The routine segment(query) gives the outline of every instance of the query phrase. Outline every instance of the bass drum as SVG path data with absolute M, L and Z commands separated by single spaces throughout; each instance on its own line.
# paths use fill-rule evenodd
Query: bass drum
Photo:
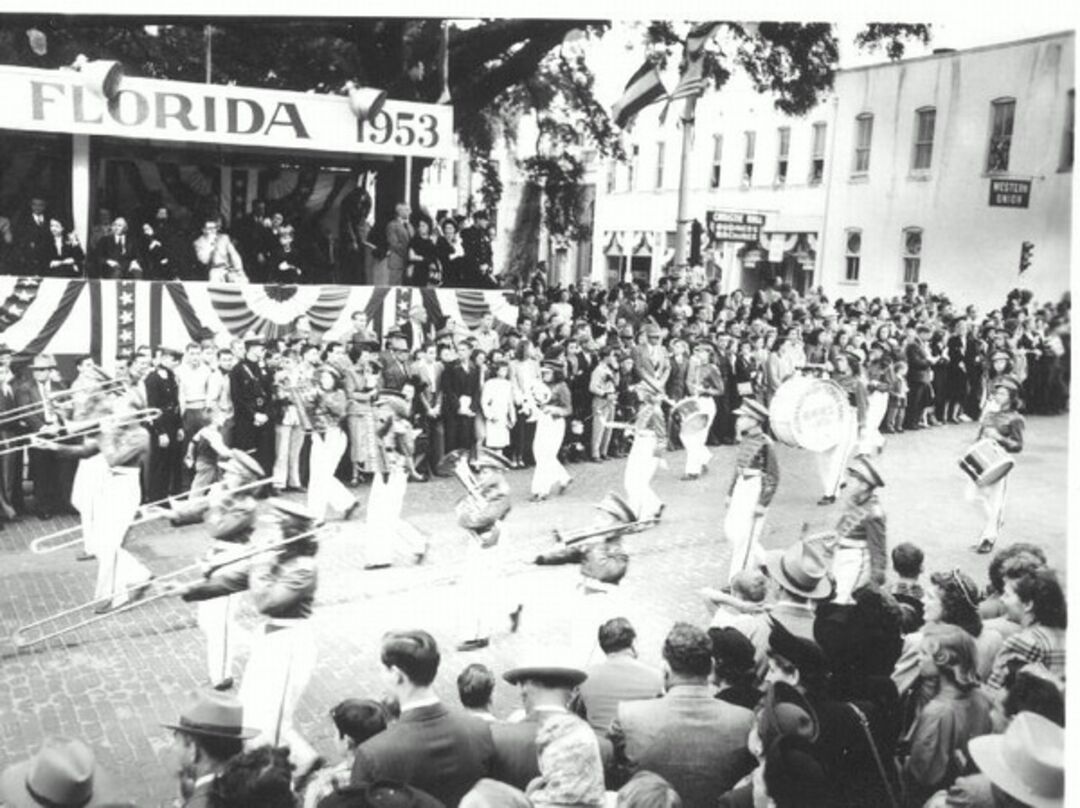
M 851 416 L 846 394 L 841 387 L 831 380 L 801 376 L 795 376 L 782 383 L 770 403 L 770 426 L 777 439 L 788 445 L 816 452 L 826 451 L 836 446 L 843 438 L 846 422 Z

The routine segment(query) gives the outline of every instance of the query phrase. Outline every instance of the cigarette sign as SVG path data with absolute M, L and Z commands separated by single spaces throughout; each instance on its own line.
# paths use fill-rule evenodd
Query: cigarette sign
M 991 179 L 990 187 L 989 205 L 995 207 L 1028 208 L 1031 188 L 1031 180 L 1011 180 Z

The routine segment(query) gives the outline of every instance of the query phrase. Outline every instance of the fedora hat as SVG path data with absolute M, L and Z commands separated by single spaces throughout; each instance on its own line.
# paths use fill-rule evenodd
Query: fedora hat
M 1059 808 L 1064 805 L 1064 729 L 1040 715 L 1028 712 L 1021 712 L 1015 716 L 1003 734 L 983 736 L 971 739 L 968 744 L 970 755 L 981 771 L 994 785 L 1014 798 L 1034 808 Z
M 622 498 L 617 494 L 609 491 L 600 502 L 594 507 L 610 515 L 620 522 L 625 523 L 630 523 L 636 521 L 636 515 L 632 507 Z
M 238 449 L 233 449 L 229 454 L 223 457 L 219 464 L 222 470 L 236 474 L 247 480 L 255 480 L 265 476 L 265 472 L 261 465 L 246 452 Z
M 539 679 L 564 683 L 569 686 L 576 687 L 587 679 L 587 673 L 581 669 L 556 658 L 550 653 L 546 655 L 540 655 L 525 664 L 506 671 L 503 675 L 504 680 L 512 685 L 531 679 Z
M 783 588 L 796 596 L 813 600 L 823 600 L 828 598 L 832 591 L 832 583 L 828 576 L 829 568 L 827 558 L 816 543 L 797 541 L 786 549 L 771 551 L 766 557 L 766 568 L 770 576 Z
M 31 365 L 31 370 L 47 370 L 56 369 L 57 365 L 53 357 L 48 354 L 40 354 L 35 356 Z
M 885 484 L 880 475 L 869 459 L 864 456 L 861 456 L 854 459 L 848 467 L 847 471 L 868 483 L 873 487 L 877 488 L 884 487 Z
M 746 416 L 759 421 L 765 421 L 770 417 L 768 409 L 761 403 L 755 399 L 747 397 L 743 399 L 741 405 L 733 411 L 733 414 Z
M 130 804 L 119 797 L 115 779 L 98 765 L 92 750 L 82 741 L 60 737 L 48 737 L 36 754 L 27 760 L 7 767 L 0 775 L 0 803 L 11 808 L 40 808 L 47 805 L 53 808 L 96 808 L 100 806 Z
M 162 724 L 163 727 L 196 736 L 230 739 L 247 740 L 255 737 L 259 734 L 258 730 L 242 726 L 243 707 L 239 699 L 225 694 L 215 693 L 208 693 L 201 696 L 198 701 L 182 712 L 177 724 Z

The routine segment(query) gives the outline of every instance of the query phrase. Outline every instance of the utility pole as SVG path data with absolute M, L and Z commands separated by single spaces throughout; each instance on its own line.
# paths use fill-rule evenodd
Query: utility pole
M 689 236 L 688 199 L 695 119 L 697 94 L 686 98 L 683 115 L 681 119 L 683 130 L 682 149 L 678 195 L 676 245 L 674 263 L 676 270 L 687 265 L 688 240 Z

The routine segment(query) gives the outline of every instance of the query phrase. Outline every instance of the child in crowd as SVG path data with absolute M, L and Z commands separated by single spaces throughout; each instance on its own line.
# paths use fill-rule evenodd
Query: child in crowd
M 897 578 L 890 588 L 891 594 L 896 598 L 901 610 L 901 632 L 906 635 L 918 630 L 923 624 L 923 603 L 924 591 L 919 580 L 923 570 L 924 554 L 920 548 L 908 541 L 896 546 L 891 552 L 892 565 Z
M 906 405 L 908 394 L 908 387 L 906 379 L 908 367 L 906 362 L 901 360 L 892 364 L 891 369 L 886 376 L 889 398 L 885 420 L 885 427 L 880 431 L 891 434 L 903 432 L 903 424 L 906 412 Z

